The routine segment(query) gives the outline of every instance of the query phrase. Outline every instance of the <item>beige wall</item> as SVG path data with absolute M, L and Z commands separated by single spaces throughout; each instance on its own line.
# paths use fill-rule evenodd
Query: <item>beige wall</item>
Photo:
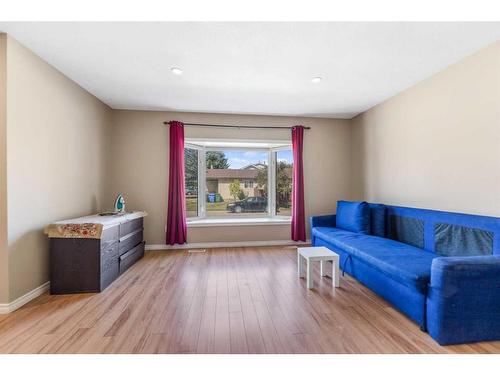
M 48 281 L 48 241 L 43 232 L 43 227 L 52 221 L 93 213 L 102 206 L 105 180 L 107 129 L 110 118 L 110 109 L 84 90 L 13 39 L 7 37 L 7 154 L 8 234 L 9 302 Z
M 354 194 L 356 198 L 393 204 L 489 215 L 500 216 L 500 42 L 497 42 L 383 103 L 358 116 L 353 120 L 352 137 L 353 180 Z
M 8 281 L 8 263 L 7 240 L 7 185 L 6 181 L 7 175 L 6 142 L 6 132 L 7 122 L 6 105 L 7 95 L 6 91 L 7 69 L 6 55 L 7 47 L 7 39 L 6 34 L 0 34 L 0 304 L 7 302 L 9 298 Z
M 351 136 L 349 120 L 266 116 L 207 114 L 115 110 L 113 114 L 113 142 L 110 150 L 111 160 L 111 174 L 108 186 L 107 202 L 111 204 L 118 191 L 124 195 L 128 209 L 145 209 L 149 214 L 145 222 L 145 237 L 148 244 L 163 244 L 165 240 L 165 224 L 167 203 L 168 153 L 169 151 L 168 128 L 162 121 L 173 120 L 198 123 L 218 123 L 269 126 L 288 126 L 299 124 L 311 126 L 311 130 L 306 131 L 304 149 L 306 215 L 330 213 L 335 211 L 336 199 L 350 199 L 350 134 Z M 284 226 L 252 226 L 201 228 L 188 228 L 188 242 L 248 241 L 253 240 L 290 240 L 290 226 Z M 289 140 L 291 131 L 275 130 L 245 130 L 186 127 L 185 137 L 190 137 Z
M 227 200 L 228 199 L 233 199 L 233 196 L 231 195 L 230 186 L 234 181 L 234 180 L 238 180 L 240 183 L 240 189 L 244 192 L 247 197 L 253 197 L 257 195 L 258 191 L 257 187 L 257 183 L 254 179 L 254 188 L 245 188 L 245 184 L 244 181 L 248 179 L 219 179 L 217 186 L 217 192 L 221 195 L 223 199 Z

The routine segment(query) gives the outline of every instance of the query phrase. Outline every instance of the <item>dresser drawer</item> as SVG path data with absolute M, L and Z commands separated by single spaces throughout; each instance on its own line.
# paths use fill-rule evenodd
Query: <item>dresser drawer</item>
M 121 238 L 119 244 L 119 254 L 120 256 L 127 252 L 136 246 L 143 241 L 143 233 L 142 229 L 139 229 L 135 232 L 130 233 L 126 236 Z
M 144 255 L 145 243 L 146 242 L 141 242 L 141 243 L 126 253 L 120 256 L 119 261 L 119 273 L 121 274 L 127 270 L 130 267 L 139 259 Z
M 119 229 L 119 237 L 121 238 L 127 235 L 140 229 L 143 229 L 143 218 L 137 218 L 139 219 L 134 219 L 120 224 Z

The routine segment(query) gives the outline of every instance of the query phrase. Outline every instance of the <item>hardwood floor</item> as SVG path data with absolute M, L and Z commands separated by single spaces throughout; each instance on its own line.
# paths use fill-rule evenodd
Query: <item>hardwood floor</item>
M 306 289 L 305 280 L 297 278 L 295 247 L 264 247 L 260 248 L 233 248 L 209 250 L 205 253 L 189 253 L 185 251 L 170 251 L 150 252 L 102 293 L 59 296 L 43 295 L 17 311 L 8 315 L 0 315 L 0 353 L 500 353 L 500 342 L 441 347 L 416 325 L 380 298 L 350 277 L 341 277 L 340 288 L 333 290 L 330 278 L 319 279 L 319 270 L 315 268 L 315 290 Z

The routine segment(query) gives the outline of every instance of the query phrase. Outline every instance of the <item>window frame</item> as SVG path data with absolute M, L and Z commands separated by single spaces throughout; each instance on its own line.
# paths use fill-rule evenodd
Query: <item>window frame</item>
M 253 141 L 237 139 L 229 140 L 222 140 L 189 138 L 185 140 L 184 148 L 197 149 L 198 161 L 198 216 L 186 218 L 188 223 L 195 223 L 198 221 L 219 221 L 220 218 L 213 216 L 207 216 L 205 191 L 207 186 L 206 173 L 206 153 L 210 151 L 222 151 L 232 150 L 237 151 L 246 150 L 260 152 L 267 152 L 268 174 L 268 203 L 267 216 L 260 216 L 248 214 L 240 218 L 232 216 L 223 218 L 223 220 L 229 220 L 236 223 L 239 221 L 246 221 L 249 219 L 262 219 L 267 220 L 271 219 L 285 220 L 289 220 L 291 216 L 280 215 L 276 215 L 276 170 L 277 152 L 284 150 L 292 150 L 292 145 L 290 141 Z M 259 147 L 251 147 L 252 142 L 276 144 L 281 142 L 281 146 Z M 219 141 L 225 143 L 223 146 L 207 146 L 196 144 L 205 141 L 215 142 Z M 225 144 L 230 142 L 246 143 L 250 146 L 238 146 L 232 147 Z
M 290 144 L 285 146 L 272 147 L 271 152 L 273 156 L 273 161 L 272 159 L 273 164 L 272 171 L 273 172 L 271 176 L 273 183 L 273 188 L 272 192 L 273 198 L 273 217 L 278 218 L 291 218 L 291 216 L 279 215 L 276 214 L 276 196 L 277 192 L 276 187 L 276 177 L 277 155 L 278 151 L 291 150 L 292 152 L 292 157 L 293 159 L 293 154 L 292 145 L 290 141 Z M 294 161 L 294 159 L 292 163 L 293 167 L 295 165 Z
M 193 144 L 189 144 L 185 141 L 184 149 L 188 148 L 192 149 L 197 150 L 198 163 L 197 186 L 197 217 L 191 217 L 187 218 L 188 223 L 190 221 L 196 220 L 204 216 L 204 212 L 202 212 L 203 207 L 202 206 L 201 198 L 203 195 L 200 189 L 200 170 L 204 167 L 206 163 L 205 161 L 205 157 L 201 158 L 201 154 L 203 150 L 203 147 Z M 204 151 L 202 156 L 205 156 Z M 206 176 L 206 171 L 204 173 Z M 184 177 L 185 179 L 185 172 Z M 186 197 L 183 198 L 186 199 Z

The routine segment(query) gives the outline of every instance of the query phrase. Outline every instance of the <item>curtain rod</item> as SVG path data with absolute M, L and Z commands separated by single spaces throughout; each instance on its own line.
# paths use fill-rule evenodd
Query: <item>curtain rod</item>
M 268 126 L 269 127 L 261 126 L 245 126 L 235 125 L 213 124 L 209 124 L 189 123 L 184 123 L 185 126 L 192 126 L 213 127 L 221 127 L 228 128 L 249 129 L 288 129 L 288 130 L 292 129 L 292 127 Z M 165 120 L 164 124 L 167 125 L 170 123 L 166 121 Z M 305 127 L 304 125 L 304 129 L 310 129 L 310 127 Z

